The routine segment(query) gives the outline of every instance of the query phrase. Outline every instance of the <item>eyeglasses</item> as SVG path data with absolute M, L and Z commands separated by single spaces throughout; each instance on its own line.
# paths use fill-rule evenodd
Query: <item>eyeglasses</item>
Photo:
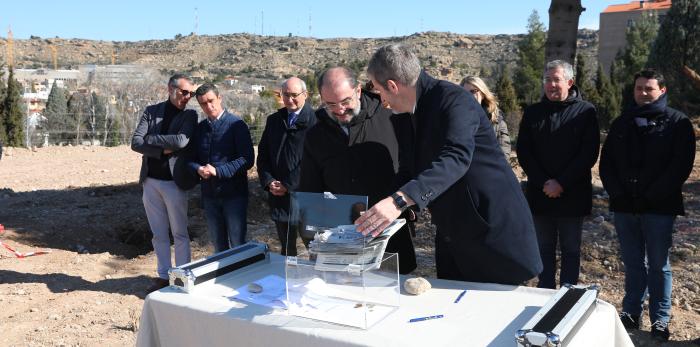
M 194 91 L 185 90 L 181 88 L 177 87 L 175 88 L 180 91 L 181 94 L 185 97 L 194 97 L 196 92 Z
M 323 108 L 324 108 L 329 111 L 338 108 L 340 105 L 344 108 L 349 108 L 353 101 L 357 96 L 357 90 L 355 90 L 352 96 L 345 99 L 337 103 L 327 102 L 324 103 Z
M 281 93 L 282 97 L 290 98 L 291 99 L 295 99 L 301 95 L 305 93 L 305 91 L 303 91 L 299 93 L 291 93 L 285 92 Z
M 548 84 L 553 83 L 558 84 L 567 81 L 566 79 L 556 78 L 553 79 L 548 77 L 543 79 L 543 83 Z

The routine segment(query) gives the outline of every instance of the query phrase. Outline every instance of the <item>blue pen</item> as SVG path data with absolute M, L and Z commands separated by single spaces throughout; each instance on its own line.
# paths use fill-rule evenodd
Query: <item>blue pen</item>
M 409 320 L 409 323 L 417 322 L 435 319 L 443 318 L 445 316 L 441 314 L 440 315 L 436 315 L 424 317 L 414 318 Z
M 455 300 L 454 303 L 458 303 L 466 293 L 467 291 L 466 289 L 462 291 Z

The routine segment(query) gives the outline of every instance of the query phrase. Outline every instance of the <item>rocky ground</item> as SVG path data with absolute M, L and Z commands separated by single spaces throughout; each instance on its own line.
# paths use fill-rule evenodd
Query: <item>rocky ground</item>
M 140 161 L 139 156 L 127 147 L 48 147 L 35 150 L 7 149 L 0 163 L 0 222 L 7 230 L 0 235 L 1 241 L 21 252 L 49 250 L 48 254 L 19 259 L 6 249 L 0 248 L 0 327 L 2 346 L 41 346 L 48 345 L 71 346 L 86 345 L 121 346 L 134 344 L 146 287 L 154 274 L 155 258 L 149 247 L 147 223 L 141 202 L 140 188 L 136 182 Z M 700 336 L 700 243 L 700 155 L 684 191 L 688 215 L 677 219 L 671 256 L 674 270 L 674 286 L 672 340 L 666 346 L 688 346 Z M 619 307 L 623 291 L 623 267 L 618 256 L 615 232 L 606 205 L 605 193 L 597 182 L 594 214 L 584 222 L 582 282 L 601 284 L 601 298 Z M 252 179 L 249 234 L 279 250 L 272 224 L 268 220 L 256 181 Z M 194 259 L 211 254 L 196 191 L 189 196 Z M 419 258 L 418 275 L 434 276 L 433 245 L 433 228 L 425 222 L 420 225 L 415 242 Z M 648 338 L 649 322 L 644 322 L 644 329 L 631 335 L 636 345 L 654 345 Z

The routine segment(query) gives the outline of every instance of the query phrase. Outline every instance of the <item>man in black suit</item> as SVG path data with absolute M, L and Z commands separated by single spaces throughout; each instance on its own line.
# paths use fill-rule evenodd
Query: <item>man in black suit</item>
M 359 232 L 376 234 L 399 216 L 402 211 L 414 204 L 422 209 L 429 208 L 436 228 L 436 264 L 438 277 L 445 279 L 512 284 L 518 284 L 537 275 L 542 269 L 533 222 L 527 203 L 518 183 L 498 144 L 490 122 L 480 105 L 462 88 L 449 82 L 437 80 L 422 72 L 418 58 L 407 46 L 391 44 L 378 49 L 370 60 L 367 71 L 383 102 L 388 103 L 395 113 L 410 112 L 412 131 L 400 135 L 410 141 L 400 141 L 405 146 L 412 145 L 412 179 L 388 197 L 381 200 L 356 221 Z
M 257 169 L 261 187 L 268 192 L 268 201 L 272 220 L 275 222 L 278 236 L 282 246 L 281 255 L 297 256 L 296 244 L 297 232 L 296 227 L 289 228 L 289 222 L 290 192 L 296 190 L 299 183 L 301 157 L 303 152 L 304 141 L 307 130 L 316 123 L 316 117 L 310 103 L 305 102 L 308 96 L 305 82 L 297 77 L 291 77 L 283 82 L 281 86 L 281 97 L 285 107 L 280 109 L 275 113 L 269 116 L 258 146 Z

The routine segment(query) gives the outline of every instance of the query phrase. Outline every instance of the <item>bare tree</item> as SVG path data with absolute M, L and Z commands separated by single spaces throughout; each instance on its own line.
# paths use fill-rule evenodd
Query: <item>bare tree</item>
M 546 44 L 545 45 L 545 63 L 557 59 L 566 61 L 574 65 L 576 53 L 577 44 L 578 24 L 580 15 L 586 9 L 581 6 L 581 0 L 552 0 L 550 4 L 549 13 L 549 26 Z

